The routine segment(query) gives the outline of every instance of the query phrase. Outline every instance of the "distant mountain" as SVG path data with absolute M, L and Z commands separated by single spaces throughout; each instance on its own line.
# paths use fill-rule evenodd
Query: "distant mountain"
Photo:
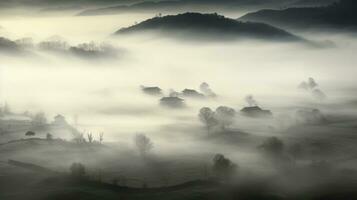
M 318 6 L 326 6 L 331 4 L 335 2 L 337 2 L 340 0 L 298 0 L 296 1 L 291 3 L 290 6 L 290 7 L 293 6 L 307 7 Z
M 179 37 L 201 39 L 218 39 L 220 40 L 246 38 L 255 38 L 271 40 L 298 41 L 302 39 L 281 29 L 276 28 L 266 24 L 260 23 L 241 22 L 215 14 L 185 13 L 184 14 L 174 15 L 170 15 L 162 17 L 155 17 L 129 27 L 118 30 L 115 34 L 129 34 L 156 31 L 167 36 L 174 37 Z
M 202 10 L 203 11 L 211 11 L 218 12 L 224 10 L 231 11 L 242 10 L 254 10 L 266 8 L 278 8 L 296 6 L 308 6 L 327 5 L 333 2 L 339 0 L 161 0 L 159 1 L 150 0 L 142 2 L 132 4 L 130 5 L 121 5 L 102 8 L 92 9 L 86 10 L 78 14 L 82 16 L 91 15 L 103 15 L 118 14 L 128 12 L 148 11 L 153 12 L 182 11 L 182 12 Z
M 294 4 L 299 6 L 303 5 L 307 6 L 316 5 L 325 5 L 325 3 L 330 3 L 334 0 L 2 0 L 0 3 L 0 9 L 23 7 L 39 7 L 47 9 L 79 8 L 84 9 L 92 9 L 100 7 L 108 7 L 98 9 L 85 11 L 85 13 L 103 14 L 110 13 L 115 9 L 117 13 L 143 9 L 153 11 L 157 11 L 171 9 L 185 9 L 195 7 L 201 7 L 215 9 L 219 8 L 232 9 L 236 9 L 246 7 L 251 7 L 255 9 L 285 7 Z
M 38 11 L 31 8 L 40 9 L 41 12 L 45 11 L 48 12 L 58 12 L 64 10 L 77 10 L 77 11 L 81 10 L 97 8 L 101 7 L 105 7 L 123 5 L 128 5 L 146 1 L 150 0 L 0 0 L 0 10 L 12 9 L 27 8 L 22 10 L 22 13 L 29 13 Z
M 196 10 L 215 11 L 226 10 L 249 9 L 274 8 L 288 5 L 289 4 L 298 0 L 163 0 L 159 1 L 148 1 L 134 4 L 130 5 L 125 5 L 117 6 L 95 9 L 86 10 L 78 14 L 82 16 L 89 15 L 101 15 L 118 14 L 127 12 L 142 11 L 160 12 L 175 11 L 182 11 L 184 12 Z
M 266 23 L 283 28 L 304 29 L 334 28 L 337 29 L 350 29 L 357 30 L 357 0 L 342 0 L 327 6 L 307 8 L 290 8 L 282 10 L 263 10 L 256 12 L 248 14 L 238 19 L 245 21 L 250 21 Z

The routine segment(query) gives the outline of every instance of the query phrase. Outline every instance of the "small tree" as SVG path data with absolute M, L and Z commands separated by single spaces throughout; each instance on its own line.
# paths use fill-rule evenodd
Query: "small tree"
M 218 123 L 218 122 L 215 118 L 215 113 L 211 109 L 207 107 L 202 107 L 204 108 L 201 108 L 198 115 L 201 122 L 206 126 L 207 132 L 208 133 L 210 132 L 211 128 L 217 125 Z
M 49 133 L 47 133 L 46 136 L 46 140 L 53 140 L 53 135 Z
M 73 163 L 70 168 L 71 173 L 72 177 L 77 178 L 83 178 L 85 175 L 85 168 L 83 164 L 79 163 Z
M 100 134 L 99 132 L 99 142 L 102 143 L 104 138 L 103 139 L 104 133 L 105 132 L 101 132 Z
M 213 159 L 213 171 L 216 176 L 221 179 L 228 179 L 236 172 L 237 166 L 236 164 L 232 163 L 230 159 L 226 158 L 224 155 L 220 154 L 216 154 Z
M 88 142 L 91 143 L 93 142 L 93 137 L 92 133 L 88 133 L 87 135 L 88 139 Z
M 234 122 L 234 118 L 236 114 L 236 111 L 232 108 L 224 106 L 221 106 L 216 109 L 215 117 L 216 119 L 219 123 L 223 130 L 224 130 Z
M 30 137 L 34 136 L 37 134 L 35 132 L 31 131 L 27 131 L 25 134 L 25 136 Z
M 139 152 L 142 156 L 144 156 L 153 148 L 153 144 L 150 139 L 146 135 L 142 134 L 136 134 L 135 138 L 134 139 L 135 144 Z
M 32 121 L 33 125 L 38 126 L 42 126 L 46 125 L 47 121 L 45 114 L 42 112 L 38 112 L 40 113 L 35 114 L 32 119 Z
M 10 107 L 6 101 L 3 109 L 3 113 L 6 115 L 11 114 L 12 113 Z

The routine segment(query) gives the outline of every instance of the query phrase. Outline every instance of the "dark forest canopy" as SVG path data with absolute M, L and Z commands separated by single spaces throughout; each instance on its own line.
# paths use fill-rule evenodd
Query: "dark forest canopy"
M 269 24 L 280 27 L 287 28 L 310 29 L 326 28 L 347 29 L 351 29 L 356 30 L 357 26 L 357 1 L 353 0 L 341 0 L 340 2 L 334 3 L 328 6 L 317 7 L 309 8 L 290 8 L 282 10 L 272 10 L 268 9 L 248 14 L 238 19 L 240 20 L 260 22 Z
M 249 38 L 254 38 L 274 40 L 297 41 L 302 39 L 281 29 L 276 28 L 266 24 L 259 23 L 241 22 L 216 14 L 185 13 L 184 14 L 174 15 L 170 15 L 162 17 L 155 17 L 129 27 L 118 30 L 115 34 L 127 34 L 144 32 L 149 31 L 158 31 L 169 36 L 188 36 L 198 38 L 194 36 L 198 35 L 202 39 L 228 39 Z

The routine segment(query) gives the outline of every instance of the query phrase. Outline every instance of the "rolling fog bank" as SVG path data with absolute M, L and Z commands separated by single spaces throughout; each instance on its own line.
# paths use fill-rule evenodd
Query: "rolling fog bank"
M 147 130 L 147 126 L 155 130 L 159 124 L 173 122 L 177 118 L 195 118 L 199 108 L 208 105 L 228 105 L 238 109 L 245 105 L 244 97 L 250 94 L 254 95 L 264 107 L 280 109 L 281 108 L 305 106 L 309 104 L 336 104 L 354 100 L 355 82 L 353 74 L 355 74 L 353 53 L 357 44 L 353 39 L 344 35 L 318 36 L 335 43 L 336 47 L 326 48 L 310 48 L 303 45 L 284 43 L 245 41 L 221 43 L 215 42 L 204 43 L 188 41 L 177 41 L 170 39 L 144 35 L 132 37 L 113 37 L 109 35 L 119 28 L 144 19 L 146 15 L 131 15 L 122 17 L 115 16 L 69 18 L 30 18 L 26 21 L 17 19 L 1 21 L 3 35 L 12 39 L 31 37 L 36 41 L 44 41 L 54 35 L 59 36 L 73 45 L 93 41 L 103 41 L 121 49 L 119 58 L 90 60 L 58 54 L 51 52 L 35 49 L 25 56 L 20 57 L 2 54 L 2 95 L 15 111 L 20 112 L 27 110 L 41 110 L 52 116 L 58 113 L 71 117 L 77 114 L 82 124 L 95 124 L 116 137 L 125 132 Z M 160 87 L 168 92 L 170 88 L 179 91 L 188 88 L 198 89 L 201 82 L 208 82 L 218 95 L 218 99 L 207 101 L 187 100 L 188 108 L 176 111 L 166 110 L 158 107 L 158 99 L 146 96 L 140 90 L 140 85 Z M 297 89 L 298 84 L 309 77 L 314 77 L 328 97 L 324 102 L 317 102 L 309 95 Z M 104 128 L 110 125 L 117 128 Z M 314 35 L 305 35 L 313 39 Z M 149 121 L 145 116 L 151 116 Z M 139 118 L 138 113 L 144 116 Z
M 23 141 L 0 146 L 5 156 L 43 165 L 59 171 L 68 171 L 68 166 L 74 162 L 84 163 L 90 175 L 102 170 L 106 182 L 119 173 L 140 181 L 127 184 L 137 186 L 146 181 L 152 186 L 168 185 L 167 176 L 171 178 L 169 185 L 203 177 L 205 167 L 210 166 L 213 155 L 220 152 L 236 163 L 243 173 L 273 174 L 281 169 L 266 161 L 269 157 L 261 154 L 259 149 L 267 138 L 274 136 L 282 139 L 286 148 L 299 144 L 306 146 L 305 156 L 297 159 L 296 163 L 320 160 L 334 160 L 348 158 L 356 153 L 354 134 L 357 122 L 355 63 L 357 59 L 354 53 L 357 49 L 357 40 L 349 34 L 295 33 L 311 40 L 326 41 L 335 44 L 325 48 L 312 47 L 301 43 L 290 43 L 252 40 L 219 42 L 215 41 L 206 42 L 162 37 L 152 34 L 140 34 L 121 36 L 113 36 L 114 31 L 152 17 L 147 14 L 128 14 L 111 16 L 81 17 L 61 16 L 0 19 L 0 36 L 16 41 L 21 38 L 32 38 L 30 45 L 23 48 L 20 53 L 0 53 L 1 86 L 0 95 L 3 104 L 7 103 L 13 113 L 44 112 L 50 123 L 57 114 L 65 116 L 69 124 L 86 133 L 105 133 L 103 145 L 83 146 L 61 140 L 51 143 L 38 139 L 34 143 Z M 212 135 L 199 118 L 199 110 L 203 107 L 210 107 L 217 116 L 216 108 L 223 105 L 233 108 L 236 114 L 227 128 Z M 173 109 L 160 106 L 160 98 L 173 91 L 180 92 L 187 88 L 199 91 L 202 82 L 208 83 L 210 88 L 217 96 L 213 98 L 196 98 L 184 97 L 185 101 L 183 108 Z M 136 150 L 133 139 L 138 133 L 143 133 L 151 139 L 153 146 L 149 159 L 142 159 Z M 248 117 L 239 112 L 243 107 L 254 105 L 271 111 L 273 117 L 267 118 Z M 102 48 L 92 44 L 103 44 L 110 45 L 110 56 L 85 56 L 88 48 L 102 53 Z M 159 86 L 164 94 L 156 96 L 145 94 L 142 88 Z M 1 137 L 1 143 L 25 137 L 23 131 Z M 53 131 L 53 137 L 72 141 L 73 135 Z M 355 160 L 341 163 L 342 167 L 354 168 Z M 39 131 L 35 137 L 46 138 L 47 131 Z M 187 175 L 192 167 L 195 175 Z M 55 46 L 46 45 L 54 41 Z M 286 180 L 278 180 L 281 185 Z

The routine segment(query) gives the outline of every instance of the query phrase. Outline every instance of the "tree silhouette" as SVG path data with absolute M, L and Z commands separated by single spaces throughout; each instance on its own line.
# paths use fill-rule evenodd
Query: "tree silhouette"
M 150 139 L 146 135 L 142 134 L 137 134 L 134 139 L 135 144 L 139 152 L 142 156 L 144 156 L 153 148 L 153 144 Z
M 94 142 L 93 141 L 93 137 L 92 133 L 88 133 L 87 136 L 89 144 L 90 143 Z
M 236 164 L 232 163 L 230 159 L 226 158 L 224 155 L 220 154 L 216 154 L 213 159 L 213 171 L 217 178 L 224 179 L 228 179 L 236 172 L 237 166 Z
M 29 137 L 37 135 L 36 134 L 36 133 L 32 131 L 28 131 L 24 134 Z
M 204 108 L 201 108 L 198 115 L 201 122 L 205 125 L 207 129 L 207 133 L 209 133 L 212 127 L 216 126 L 218 123 L 218 122 L 215 118 L 215 113 L 211 109 L 207 107 L 202 107 Z
M 53 135 L 49 133 L 47 133 L 46 136 L 46 140 L 53 140 Z
M 215 117 L 218 121 L 222 129 L 224 130 L 234 122 L 234 118 L 236 114 L 236 111 L 232 108 L 224 106 L 221 106 L 216 109 Z
M 263 141 L 263 142 L 259 147 L 264 150 L 268 154 L 276 156 L 276 155 L 280 155 L 282 154 L 284 149 L 284 145 L 282 141 L 279 138 L 275 137 L 270 137 Z
M 35 114 L 32 119 L 32 121 L 33 125 L 38 126 L 42 126 L 46 125 L 47 121 L 45 114 L 42 112 L 38 112 L 40 113 Z
M 99 142 L 102 143 L 104 139 L 104 132 L 100 132 L 102 133 L 99 133 Z
M 77 178 L 82 178 L 84 177 L 86 172 L 85 173 L 85 168 L 83 164 L 79 163 L 73 163 L 70 167 L 70 169 L 72 177 Z

